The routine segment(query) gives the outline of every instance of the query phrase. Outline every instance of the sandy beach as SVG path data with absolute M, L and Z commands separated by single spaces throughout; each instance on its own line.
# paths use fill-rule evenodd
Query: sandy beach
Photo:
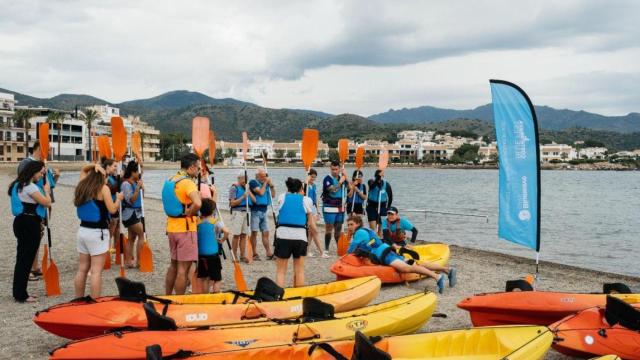
M 0 184 L 5 200 L 0 202 L 0 245 L 6 250 L 0 253 L 0 271 L 3 290 L 0 295 L 3 335 L 0 339 L 0 353 L 2 358 L 45 359 L 49 351 L 63 344 L 65 340 L 47 333 L 36 326 L 31 320 L 35 312 L 57 303 L 73 299 L 73 277 L 77 268 L 76 234 L 79 224 L 72 201 L 73 187 L 57 186 L 51 221 L 53 241 L 52 255 L 60 271 L 62 296 L 54 298 L 45 298 L 43 281 L 29 282 L 29 293 L 40 297 L 36 304 L 21 304 L 14 302 L 11 293 L 16 241 L 12 231 L 12 216 L 6 190 L 12 178 L 6 171 L 0 177 Z M 455 304 L 466 296 L 481 292 L 503 291 L 505 281 L 521 277 L 534 270 L 531 260 L 490 252 L 451 246 L 451 263 L 459 269 L 458 286 L 445 292 L 440 298 L 437 311 L 446 314 L 448 318 L 433 318 L 420 330 L 425 332 L 467 327 L 471 326 L 467 312 L 456 308 Z M 540 279 L 539 288 L 581 292 L 600 291 L 604 282 L 623 282 L 636 287 L 640 284 L 640 279 L 543 262 L 540 267 Z M 164 276 L 169 260 L 167 239 L 164 230 L 165 218 L 160 201 L 149 199 L 146 204 L 147 232 L 154 254 L 156 271 L 145 275 L 135 270 L 127 272 L 127 277 L 144 282 L 149 293 L 162 293 L 164 286 Z M 327 269 L 337 258 L 333 252 L 330 259 L 310 258 L 306 260 L 306 277 L 309 284 L 333 281 L 336 277 Z M 422 280 L 408 285 L 385 286 L 375 302 L 380 302 L 426 289 L 435 290 L 434 281 Z M 275 276 L 275 262 L 259 261 L 249 265 L 243 265 L 243 270 L 249 286 L 253 287 L 260 276 Z M 118 275 L 118 268 L 114 266 L 103 274 L 103 294 L 116 294 L 114 278 Z M 223 289 L 234 287 L 230 259 L 223 263 Z M 551 351 L 546 359 L 564 359 L 568 358 Z M 264 249 L 260 248 L 259 253 L 264 255 Z

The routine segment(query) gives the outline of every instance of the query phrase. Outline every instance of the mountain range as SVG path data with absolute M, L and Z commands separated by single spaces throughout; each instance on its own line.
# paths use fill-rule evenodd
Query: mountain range
M 301 129 L 308 127 L 315 127 L 321 130 L 324 138 L 332 139 L 340 137 L 390 139 L 395 137 L 395 132 L 411 128 L 438 128 L 437 124 L 459 119 L 479 120 L 485 122 L 492 123 L 492 108 L 490 104 L 484 105 L 468 110 L 458 110 L 424 106 L 410 109 L 390 110 L 367 118 L 352 114 L 333 115 L 325 112 L 302 109 L 274 109 L 231 98 L 213 98 L 201 93 L 182 90 L 168 92 L 152 98 L 127 101 L 120 103 L 114 103 L 88 95 L 62 94 L 49 98 L 39 98 L 0 88 L 0 92 L 13 93 L 19 105 L 41 106 L 68 110 L 72 110 L 77 106 L 81 108 L 89 105 L 106 104 L 120 108 L 122 114 L 138 115 L 163 132 L 181 132 L 189 136 L 190 132 L 191 118 L 197 115 L 208 116 L 215 122 L 214 128 L 219 138 L 234 140 L 239 139 L 241 129 L 247 131 L 253 136 L 281 140 L 298 139 Z M 631 113 L 625 116 L 605 116 L 584 111 L 560 110 L 545 106 L 535 106 L 541 130 L 557 131 L 579 128 L 625 134 L 640 132 L 640 113 Z M 474 122 L 459 122 L 457 126 L 461 124 L 469 125 Z

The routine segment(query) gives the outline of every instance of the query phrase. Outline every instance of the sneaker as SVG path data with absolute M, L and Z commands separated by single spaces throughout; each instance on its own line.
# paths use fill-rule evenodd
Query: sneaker
M 453 267 L 449 269 L 448 278 L 449 287 L 455 287 L 457 280 L 457 269 Z
M 328 258 L 330 257 L 328 251 L 323 251 L 322 256 L 322 258 Z
M 441 274 L 437 281 L 437 285 L 439 294 L 443 294 L 444 292 L 445 282 L 445 278 L 444 274 Z

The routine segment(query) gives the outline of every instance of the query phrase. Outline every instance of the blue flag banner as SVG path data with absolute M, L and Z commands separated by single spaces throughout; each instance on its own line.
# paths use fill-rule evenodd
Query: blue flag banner
M 505 81 L 497 80 L 490 80 L 493 110 L 499 156 L 499 209 L 498 232 L 499 238 L 531 248 L 539 252 L 540 243 L 540 169 L 537 120 L 533 106 L 525 92 L 516 85 Z

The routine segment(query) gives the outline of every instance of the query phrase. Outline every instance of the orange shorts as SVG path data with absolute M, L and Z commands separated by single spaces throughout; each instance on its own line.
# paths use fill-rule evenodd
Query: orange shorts
M 197 232 L 177 232 L 175 233 L 168 233 L 171 260 L 184 261 L 198 261 L 198 251 Z

